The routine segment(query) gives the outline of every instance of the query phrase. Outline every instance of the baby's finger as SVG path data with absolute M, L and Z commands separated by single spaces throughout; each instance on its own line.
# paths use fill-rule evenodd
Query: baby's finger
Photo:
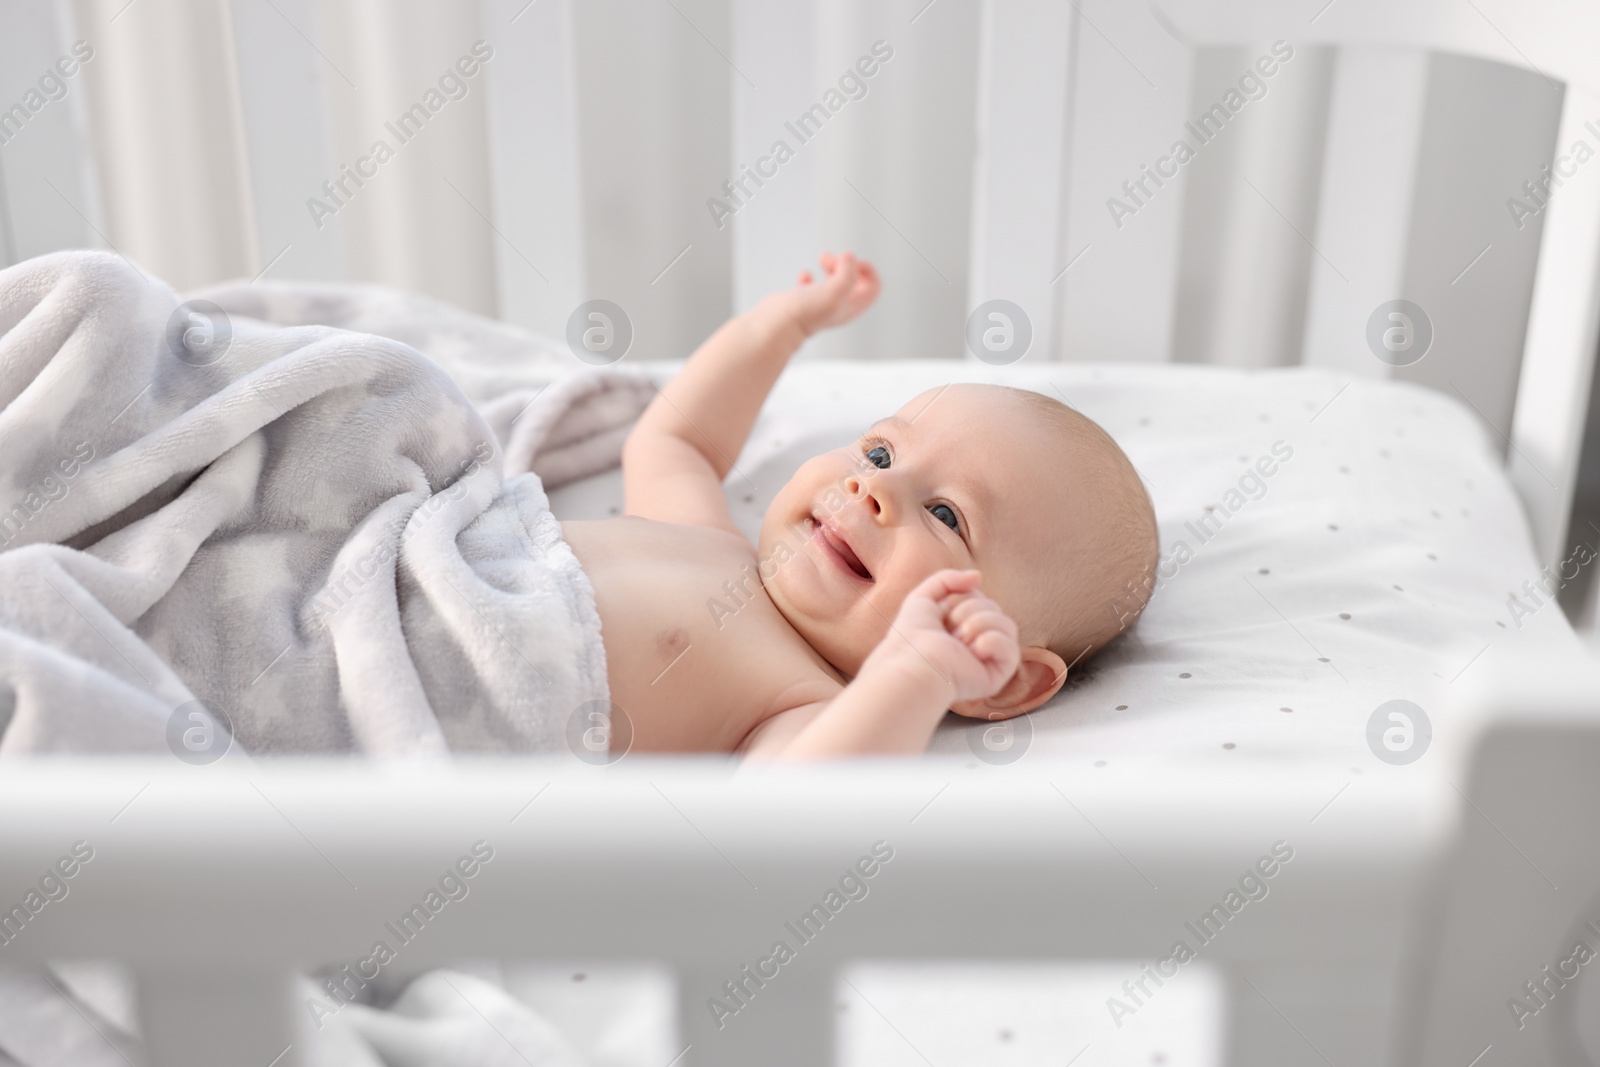
M 947 617 L 952 626 L 959 625 L 977 613 L 988 609 L 999 610 L 998 605 L 980 592 L 974 592 L 946 598 Z
M 1002 611 L 986 611 L 967 619 L 955 627 L 952 631 L 957 638 L 970 645 L 983 633 L 996 632 L 1015 639 L 1015 625 Z
M 998 631 L 990 630 L 979 635 L 969 646 L 973 654 L 986 665 L 995 669 L 996 673 L 1008 676 L 1015 671 L 1020 659 L 1018 644 L 1015 639 Z
M 875 290 L 880 285 L 880 280 L 875 268 L 869 261 L 859 260 L 859 288 Z
M 798 276 L 798 284 L 803 286 L 811 284 L 813 279 L 811 273 L 807 270 L 802 270 Z
M 976 588 L 981 579 L 981 573 L 975 570 L 964 571 L 952 569 L 945 569 L 932 574 L 915 587 L 907 597 L 923 597 L 933 601 L 937 604 L 952 594 L 969 592 Z
M 819 262 L 823 268 L 826 274 L 831 275 L 835 272 L 836 258 L 831 252 L 824 252 L 819 257 Z
M 859 262 L 852 253 L 844 252 L 837 260 L 835 266 L 830 268 L 832 275 L 831 281 L 837 284 L 837 291 L 841 294 L 848 294 L 856 285 L 859 275 Z

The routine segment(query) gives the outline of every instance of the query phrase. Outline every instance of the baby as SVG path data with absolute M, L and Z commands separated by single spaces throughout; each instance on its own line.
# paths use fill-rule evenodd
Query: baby
M 946 711 L 996 721 L 1036 709 L 1058 691 L 1070 669 L 1130 625 L 1144 606 L 1159 548 L 1151 500 L 1127 457 L 1098 425 L 1043 394 L 987 385 L 950 385 L 921 395 L 870 428 L 857 444 L 808 460 L 772 501 L 754 546 L 731 520 L 722 486 L 774 381 L 810 334 L 854 320 L 874 302 L 881 284 L 872 265 L 849 254 L 821 256 L 822 273 L 730 320 L 705 342 L 644 412 L 622 454 L 626 518 L 563 524 L 563 533 L 593 585 L 607 659 L 611 699 L 628 717 L 635 751 L 728 751 L 763 760 L 796 761 L 852 755 L 920 753 Z

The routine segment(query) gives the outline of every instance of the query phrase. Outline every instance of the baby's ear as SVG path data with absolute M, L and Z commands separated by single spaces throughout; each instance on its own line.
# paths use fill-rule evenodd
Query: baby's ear
M 1015 672 L 999 691 L 989 698 L 957 702 L 951 709 L 962 715 L 999 721 L 1033 710 L 1046 702 L 1058 692 L 1067 677 L 1068 667 L 1060 656 L 1048 649 L 1038 646 L 1024 646 L 1020 651 L 1020 660 Z

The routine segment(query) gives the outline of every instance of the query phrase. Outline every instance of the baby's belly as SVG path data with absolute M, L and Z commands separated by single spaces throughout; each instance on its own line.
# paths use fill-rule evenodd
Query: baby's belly
M 741 537 L 708 528 L 683 526 L 630 517 L 598 521 L 563 523 L 563 533 L 593 585 L 602 628 L 612 702 L 628 716 L 636 751 L 732 751 L 787 689 L 809 674 L 822 674 L 807 658 L 814 655 L 771 604 L 757 576 L 755 549 Z M 622 735 L 614 720 L 613 738 Z

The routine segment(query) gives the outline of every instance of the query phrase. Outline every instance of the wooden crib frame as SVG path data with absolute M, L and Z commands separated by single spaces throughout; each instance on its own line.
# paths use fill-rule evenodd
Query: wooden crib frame
M 1245 860 L 1279 839 L 1295 841 L 1298 885 L 1212 956 L 1230 983 L 1227 1063 L 1449 1064 L 1562 1062 L 1568 1046 L 1487 1022 L 1568 931 L 1539 908 L 1502 912 L 1530 891 L 1506 840 L 1542 875 L 1589 892 L 1598 884 L 1593 858 L 1560 844 L 1597 806 L 1592 698 L 1561 692 L 1494 708 L 1549 717 L 1492 732 L 1460 787 L 1426 771 L 1338 791 L 1304 767 L 1224 783 L 1176 773 L 1158 780 L 1082 779 L 1046 765 L 981 776 L 943 765 L 840 767 L 731 780 L 723 764 L 636 760 L 602 771 L 535 761 L 427 770 L 293 763 L 236 772 L 133 761 L 46 761 L 0 774 L 0 885 L 22 886 L 78 839 L 96 849 L 70 899 L 4 948 L 5 964 L 84 956 L 125 960 L 139 977 L 141 1019 L 154 1057 L 164 1064 L 295 1062 L 290 970 L 366 952 L 385 886 L 408 887 L 479 840 L 493 841 L 497 858 L 472 899 L 404 958 L 409 970 L 479 955 L 662 961 L 680 976 L 683 1064 L 831 1063 L 833 979 L 854 959 L 1154 959 L 1168 948 L 1172 915 L 1202 910 Z M 1305 342 L 1293 356 L 1363 374 L 1391 372 L 1317 332 L 1349 322 L 1324 245 L 1357 241 L 1365 273 L 1403 296 L 1419 260 L 1446 254 L 1387 235 L 1423 201 L 1416 175 L 1394 187 L 1370 180 L 1371 159 L 1389 145 L 1433 136 L 1426 85 L 1394 50 L 1417 49 L 1531 69 L 1563 93 L 1554 143 L 1573 145 L 1600 116 L 1600 15 L 1590 6 L 1454 0 L 1161 0 L 1149 10 L 1172 55 L 1204 47 L 1339 46 L 1316 231 L 1309 235 Z M 1076 162 L 1109 151 L 1105 133 L 1082 119 L 1096 92 L 1081 62 L 1109 43 L 1096 4 L 981 0 L 972 106 L 976 133 L 963 306 L 1005 297 L 1026 309 L 1043 358 L 1083 358 L 1080 339 L 1133 331 L 1131 358 L 1174 358 L 1181 213 L 1148 212 L 1141 236 L 1086 273 L 1121 286 L 1113 308 L 1091 281 L 1057 286 L 1085 253 L 1080 220 L 1108 194 L 1074 179 Z M 619 290 L 645 310 L 684 295 L 667 271 L 631 281 L 606 275 L 585 153 L 584 11 L 572 0 L 482 0 L 479 17 L 497 56 L 482 72 L 488 93 L 487 211 L 468 203 L 491 229 L 497 309 L 504 318 L 555 336 L 581 298 Z M 1600 310 L 1600 165 L 1578 170 L 1544 206 L 1523 343 L 1480 368 L 1478 400 L 1422 365 L 1417 375 L 1472 402 L 1501 436 L 1543 562 L 1565 557 L 1590 403 Z M 226 0 L 204 10 L 231 46 L 221 58 L 246 211 L 216 242 L 273 276 L 342 279 L 352 235 L 341 224 L 309 231 L 302 204 L 269 193 L 315 187 L 340 169 L 323 136 L 330 73 L 315 58 L 313 0 Z M 56 248 L 110 244 L 104 193 L 118 173 L 97 165 L 85 94 L 70 92 L 0 147 L 0 252 L 8 262 Z M 770 113 L 738 68 L 757 65 L 802 102 L 814 96 L 817 11 L 843 18 L 828 2 L 770 11 L 753 0 L 706 1 L 688 21 L 727 62 L 729 160 L 757 159 Z M 732 1026 L 717 1030 L 703 1004 L 812 893 L 879 840 L 896 849 L 883 909 L 845 938 L 821 939 Z M 782 257 L 811 253 L 816 231 L 784 225 L 832 197 L 813 177 L 735 217 L 725 306 L 747 305 Z M 0 70 L 39 70 L 123 12 L 85 0 L 0 15 Z M 1359 104 L 1376 91 L 1399 118 L 1381 131 L 1361 126 Z M 663 319 L 661 354 L 681 355 L 698 322 Z M 1151 313 L 1129 320 L 1127 294 L 1148 276 Z M 1159 119 L 1175 131 L 1192 111 L 1185 91 Z M 908 29 L 932 13 L 921 4 L 895 13 Z M 908 326 L 888 349 L 909 352 L 922 337 Z M 1136 176 L 1142 148 L 1117 157 Z M 1495 936 L 1468 935 L 1495 914 Z
M 1246 774 L 1084 775 L 1036 760 L 984 776 L 947 762 L 829 767 L 745 776 L 720 762 L 631 759 L 607 768 L 544 760 L 502 760 L 398 769 L 330 761 L 194 768 L 168 760 L 60 760 L 15 764 L 0 779 L 0 886 L 30 886 L 64 854 L 90 852 L 60 903 L 48 906 L 3 948 L 8 966 L 71 958 L 118 958 L 137 975 L 141 1026 L 156 1064 L 295 1063 L 319 1010 L 290 972 L 369 957 L 376 939 L 395 943 L 393 921 L 467 855 L 491 856 L 464 879 L 471 890 L 397 950 L 396 974 L 480 958 L 665 964 L 677 977 L 680 1029 L 677 1064 L 826 1064 L 834 1061 L 835 981 L 842 966 L 859 960 L 1030 961 L 1077 959 L 1159 960 L 1262 853 L 1290 854 L 1263 906 L 1200 950 L 1227 982 L 1226 1062 L 1239 1067 L 1326 1062 L 1450 1067 L 1473 1061 L 1548 1065 L 1577 1063 L 1572 1013 L 1593 1008 L 1592 983 L 1522 1030 L 1504 1005 L 1568 952 L 1600 890 L 1600 860 L 1580 836 L 1600 804 L 1600 736 L 1592 691 L 1547 683 L 1518 703 L 1489 706 L 1521 721 L 1491 726 L 1467 768 L 1448 754 L 1395 775 L 1355 779 L 1341 766 L 1307 764 Z M 871 870 L 875 883 L 843 930 L 821 929 L 759 986 L 747 968 L 848 870 Z M 732 1019 L 712 1009 L 713 999 L 741 1008 Z

